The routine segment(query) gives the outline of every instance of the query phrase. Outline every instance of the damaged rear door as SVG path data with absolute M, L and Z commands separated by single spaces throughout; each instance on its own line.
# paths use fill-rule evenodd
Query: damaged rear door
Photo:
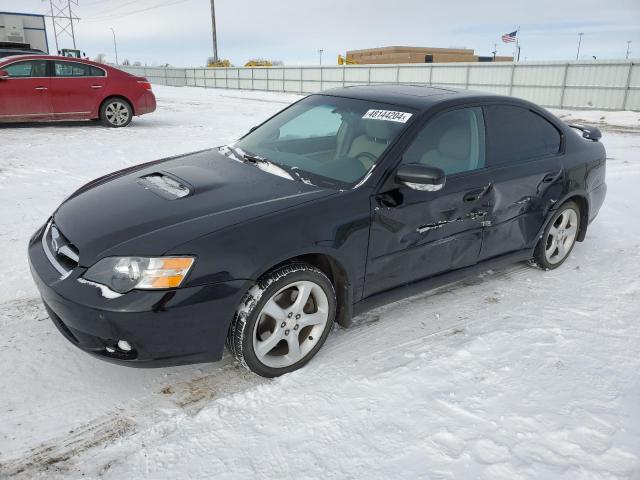
M 446 111 L 429 120 L 404 153 L 401 164 L 425 164 L 443 169 L 447 175 L 445 184 L 440 191 L 418 191 L 398 182 L 386 183 L 379 193 L 371 197 L 372 220 L 366 273 L 365 296 L 451 270 L 476 264 L 481 248 L 484 223 L 491 215 L 493 192 L 490 176 L 485 166 L 485 129 L 482 109 L 477 106 Z
M 551 207 L 562 197 L 565 186 L 565 174 L 563 166 L 563 138 L 560 130 L 540 113 L 518 105 L 497 104 L 485 106 L 487 140 L 487 164 L 491 173 L 495 199 L 491 217 L 486 229 L 480 259 L 486 259 L 528 248 L 534 245 Z

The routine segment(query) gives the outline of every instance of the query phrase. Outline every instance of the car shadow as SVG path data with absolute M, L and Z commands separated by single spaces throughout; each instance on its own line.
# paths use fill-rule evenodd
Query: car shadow
M 77 127 L 84 126 L 86 127 L 107 128 L 98 121 L 88 120 L 77 120 L 73 121 L 69 120 L 63 121 L 22 122 L 10 123 L 0 123 L 0 130 L 10 129 L 31 128 L 38 128 L 42 129 L 49 128 L 65 128 L 77 126 Z

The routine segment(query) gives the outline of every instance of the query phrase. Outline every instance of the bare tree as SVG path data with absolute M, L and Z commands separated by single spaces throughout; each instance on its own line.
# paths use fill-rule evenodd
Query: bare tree
M 130 61 L 127 59 L 125 59 L 122 63 L 123 66 L 130 66 Z

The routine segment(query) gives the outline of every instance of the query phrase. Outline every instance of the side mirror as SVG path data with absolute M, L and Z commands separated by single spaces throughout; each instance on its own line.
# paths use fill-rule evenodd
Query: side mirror
M 0 70 L 0 80 L 6 80 L 10 78 L 8 72 L 4 70 Z
M 423 191 L 437 191 L 443 188 L 446 181 L 446 177 L 445 173 L 442 169 L 428 165 L 412 163 L 401 165 L 396 174 L 396 181 L 414 190 Z

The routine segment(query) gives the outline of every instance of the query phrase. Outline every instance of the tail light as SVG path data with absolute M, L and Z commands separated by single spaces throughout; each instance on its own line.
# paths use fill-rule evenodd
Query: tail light
M 143 89 L 151 91 L 152 90 L 152 86 L 150 82 L 146 80 L 142 80 L 138 81 L 138 83 Z

